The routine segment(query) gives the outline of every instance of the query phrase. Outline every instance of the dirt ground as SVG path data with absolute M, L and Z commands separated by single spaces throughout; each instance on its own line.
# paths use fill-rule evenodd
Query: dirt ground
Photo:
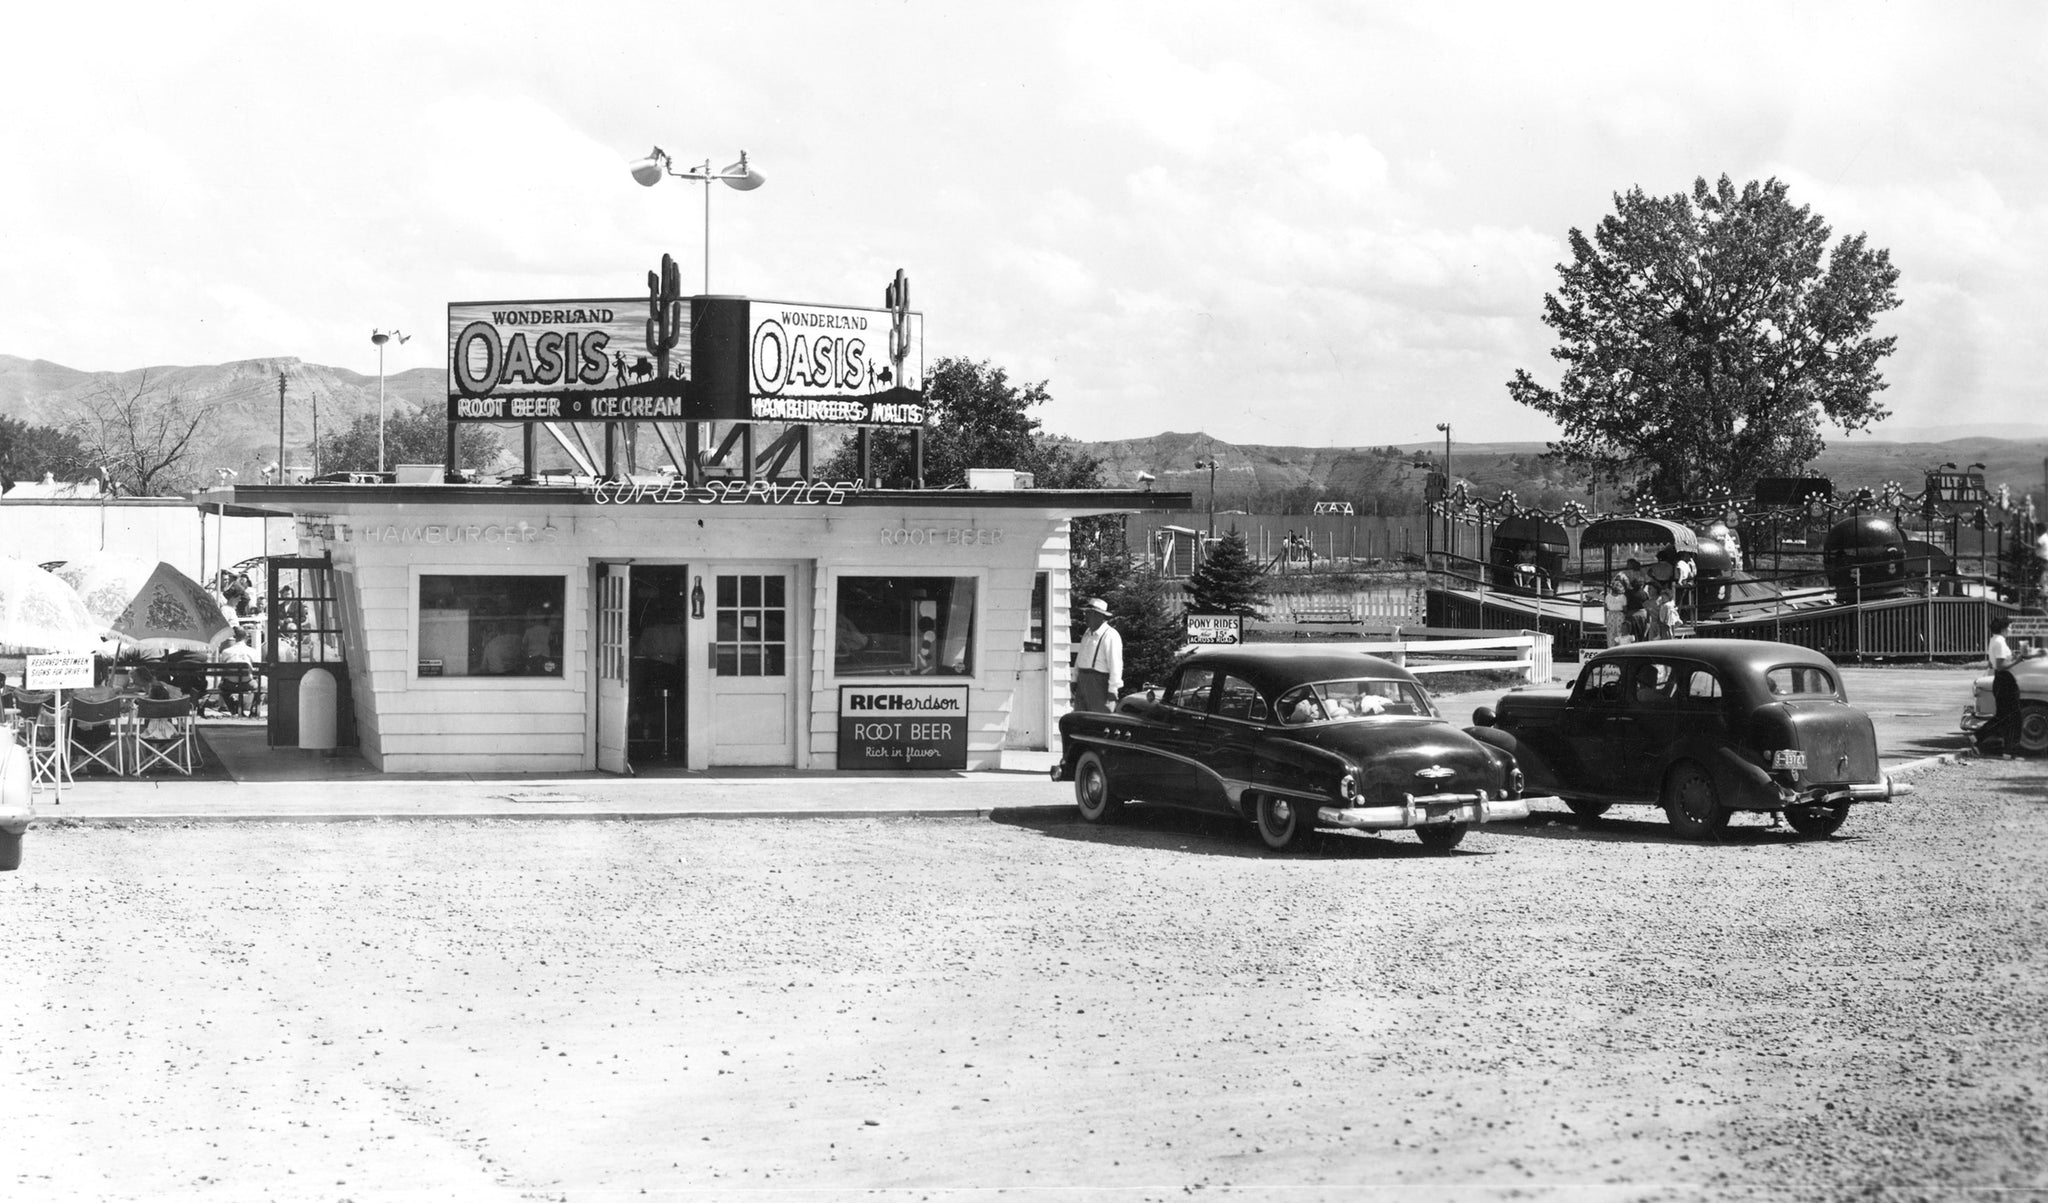
M 36 829 L 21 872 L 0 875 L 0 1040 L 9 1055 L 0 1100 L 0 1181 L 8 1198 L 429 1199 L 1164 1199 L 1168 1198 L 2025 1199 L 2048 1193 L 2048 763 L 1992 760 L 1926 771 L 1913 798 L 1859 810 L 1837 838 L 1812 842 L 1742 817 L 1719 845 L 1678 842 L 1653 811 L 1623 807 L 1590 824 L 1561 813 L 1474 833 L 1454 856 L 1426 855 L 1412 836 L 1325 837 L 1308 856 L 1272 857 L 1245 828 L 1153 808 L 1108 831 L 1028 812 L 982 820 L 505 821 Z

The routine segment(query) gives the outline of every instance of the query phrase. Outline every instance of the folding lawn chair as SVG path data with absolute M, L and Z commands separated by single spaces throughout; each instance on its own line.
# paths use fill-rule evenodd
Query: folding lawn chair
M 38 785 L 70 783 L 72 779 L 68 755 L 69 745 L 62 726 L 62 709 L 51 692 L 16 692 L 15 700 L 24 724 L 33 783 Z
M 124 775 L 125 764 L 123 731 L 129 704 L 128 699 L 113 698 L 93 701 L 73 699 L 69 706 L 65 725 L 67 745 L 66 753 L 73 775 L 95 765 L 116 776 Z
M 164 766 L 189 776 L 196 770 L 198 759 L 195 725 L 194 700 L 188 696 L 172 699 L 139 699 L 134 702 L 128 721 L 128 753 L 132 772 L 139 776 L 158 766 Z

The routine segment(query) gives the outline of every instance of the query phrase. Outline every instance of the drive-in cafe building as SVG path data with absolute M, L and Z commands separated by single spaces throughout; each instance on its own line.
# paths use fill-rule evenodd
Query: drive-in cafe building
M 1189 505 L 1186 494 L 1032 490 L 1008 473 L 977 473 L 978 489 L 885 488 L 809 477 L 808 423 L 913 431 L 924 423 L 922 317 L 904 307 L 865 309 L 672 294 L 669 298 L 450 305 L 448 411 L 453 422 L 523 423 L 528 475 L 510 484 L 394 483 L 238 486 L 229 501 L 295 515 L 301 555 L 330 566 L 310 605 L 331 635 L 303 653 L 339 678 L 342 723 L 370 763 L 386 771 L 617 772 L 752 764 L 817 769 L 994 767 L 1004 749 L 1053 747 L 1069 687 L 1068 521 L 1080 515 Z M 552 437 L 583 470 L 564 477 L 535 475 L 537 438 Z M 785 436 L 757 457 L 751 436 L 767 422 L 783 426 Z M 793 457 L 799 473 L 775 475 Z

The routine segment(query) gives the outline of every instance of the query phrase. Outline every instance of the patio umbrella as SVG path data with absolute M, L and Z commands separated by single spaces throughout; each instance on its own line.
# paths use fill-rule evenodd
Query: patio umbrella
M 56 574 L 75 589 L 87 609 L 101 625 L 117 634 L 125 645 L 136 645 L 145 656 L 174 651 L 209 652 L 232 626 L 218 602 L 204 588 L 169 563 L 125 556 L 95 555 L 68 562 Z
M 93 618 L 70 585 L 33 564 L 11 558 L 0 558 L 0 655 L 15 656 L 52 653 L 90 653 L 98 650 L 103 626 Z

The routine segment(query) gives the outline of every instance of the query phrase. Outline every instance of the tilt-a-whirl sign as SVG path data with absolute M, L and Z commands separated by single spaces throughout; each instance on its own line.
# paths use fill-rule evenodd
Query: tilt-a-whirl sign
M 908 284 L 900 272 L 884 295 L 888 308 L 871 309 L 717 296 L 676 297 L 672 261 L 665 259 L 662 273 L 650 272 L 648 298 L 453 303 L 448 306 L 448 418 L 453 422 L 769 421 L 913 428 L 925 425 L 922 315 L 908 309 Z

